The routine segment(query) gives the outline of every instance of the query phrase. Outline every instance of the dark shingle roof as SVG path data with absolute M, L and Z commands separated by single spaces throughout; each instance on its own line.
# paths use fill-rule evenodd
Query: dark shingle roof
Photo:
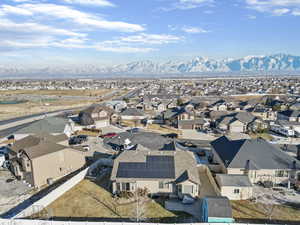
M 300 111 L 296 110 L 285 110 L 287 111 L 282 111 L 277 113 L 284 115 L 288 117 L 299 117 L 300 115 Z
M 288 169 L 293 167 L 294 162 L 296 162 L 296 167 L 300 169 L 300 162 L 295 159 L 282 151 L 275 146 L 262 139 L 246 139 L 236 140 L 230 141 L 227 137 L 223 136 L 210 143 L 214 149 L 220 157 L 226 167 L 231 168 L 238 168 L 261 169 Z
M 157 178 L 159 179 L 164 178 L 173 179 L 175 178 L 174 157 L 172 156 L 146 156 L 146 162 L 120 162 L 118 168 L 116 177 L 119 178 Z

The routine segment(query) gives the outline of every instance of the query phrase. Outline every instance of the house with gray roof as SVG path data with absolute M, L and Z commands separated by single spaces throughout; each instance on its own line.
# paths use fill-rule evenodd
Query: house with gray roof
M 133 150 L 124 151 L 115 159 L 111 176 L 112 188 L 112 193 L 117 194 L 123 192 L 133 192 L 139 189 L 147 189 L 148 193 L 158 195 L 177 196 L 182 198 L 186 195 L 193 197 L 198 196 L 199 190 L 201 184 L 197 167 L 196 160 L 191 152 L 179 150 L 175 151 L 160 150 L 152 151 L 144 147 Z
M 287 154 L 277 147 L 269 143 L 263 139 L 251 139 L 229 140 L 225 135 L 211 142 L 213 157 L 213 161 L 219 165 L 224 174 L 228 174 L 247 175 L 252 183 L 255 183 L 269 181 L 275 184 L 286 183 L 289 181 L 294 183 L 300 180 L 300 162 L 295 158 Z
M 216 174 L 216 180 L 218 185 L 220 189 L 221 195 L 227 197 L 231 200 L 245 200 L 249 199 L 253 197 L 253 186 L 248 176 L 247 175 L 231 174 Z
M 214 223 L 212 224 L 218 223 L 229 224 L 234 223 L 234 221 L 232 213 L 232 207 L 231 207 L 229 199 L 227 197 L 223 197 L 219 196 L 217 197 L 209 196 L 202 199 L 201 198 L 200 210 L 199 214 L 201 215 L 201 222 L 206 223 Z
M 278 120 L 284 120 L 292 122 L 300 122 L 300 111 L 296 110 L 286 110 L 284 111 L 278 112 L 277 116 Z
M 226 115 L 222 116 L 218 119 L 216 121 L 217 127 L 221 129 L 222 130 L 230 132 L 235 132 L 244 133 L 248 131 L 252 131 L 258 129 L 262 129 L 266 128 L 267 124 L 265 123 L 260 119 L 248 112 L 236 112 L 238 113 L 233 113 Z
M 22 139 L 15 141 L 12 146 L 8 147 L 9 153 L 10 171 L 19 179 L 23 180 L 30 185 L 34 187 L 40 187 L 47 184 L 50 184 L 54 181 L 79 169 L 85 165 L 85 157 L 83 153 L 68 147 L 65 143 L 67 142 L 68 138 L 66 135 L 62 134 L 59 135 L 43 134 L 37 135 L 30 135 Z
M 46 117 L 46 118 L 36 121 L 35 121 L 24 127 L 16 131 L 15 134 L 20 135 L 40 134 L 40 133 L 61 134 L 65 134 L 69 137 L 72 133 L 74 128 L 74 123 L 68 119 L 60 117 Z
M 141 120 L 146 118 L 146 117 L 143 111 L 136 108 L 127 108 L 125 109 L 120 113 L 122 120 Z

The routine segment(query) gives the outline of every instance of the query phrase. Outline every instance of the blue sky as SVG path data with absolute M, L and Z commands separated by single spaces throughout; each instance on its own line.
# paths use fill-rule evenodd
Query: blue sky
M 0 7 L 0 65 L 13 64 L 32 66 L 75 64 L 98 64 L 109 65 L 147 59 L 157 61 L 164 61 L 178 59 L 190 59 L 196 56 L 201 56 L 219 59 L 227 57 L 234 58 L 250 55 L 261 55 L 277 53 L 285 53 L 300 55 L 299 37 L 300 33 L 300 0 L 1 0 Z

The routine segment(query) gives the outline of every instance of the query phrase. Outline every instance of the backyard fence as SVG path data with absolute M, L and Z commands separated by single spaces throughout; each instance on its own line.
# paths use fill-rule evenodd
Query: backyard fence
M 14 220 L 12 219 L 10 220 L 0 219 L 0 225 L 166 225 L 166 224 L 156 223 L 133 223 L 135 222 L 130 223 L 110 222 L 85 222 L 83 221 L 79 222 L 71 221 L 55 221 L 35 220 L 24 220 L 18 219 Z M 182 225 L 238 225 L 236 224 L 243 225 L 251 225 L 247 223 L 186 223 L 184 224 L 179 224 Z M 258 225 L 276 225 L 274 224 L 255 224 Z M 176 225 L 174 224 L 168 224 L 169 225 Z M 284 225 L 284 224 L 285 223 L 281 224 Z
M 50 192 L 38 200 L 34 202 L 25 208 L 21 209 L 16 208 L 16 211 L 9 216 L 7 217 L 10 218 L 24 218 L 38 213 L 41 211 L 61 196 L 66 192 L 75 186 L 87 176 L 90 172 L 91 171 L 96 168 L 100 165 L 107 165 L 111 166 L 113 162 L 112 159 L 99 159 L 91 165 L 80 172 L 55 189 Z

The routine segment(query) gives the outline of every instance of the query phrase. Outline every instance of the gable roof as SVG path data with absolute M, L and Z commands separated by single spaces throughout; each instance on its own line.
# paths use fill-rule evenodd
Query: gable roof
M 148 155 L 150 156 L 146 156 L 146 161 L 144 162 L 120 162 L 118 168 L 116 176 L 118 178 L 155 178 L 159 179 L 162 178 L 175 179 L 174 158 L 173 156 L 152 156 Z
M 288 110 L 284 111 L 278 112 L 278 114 L 281 114 L 288 117 L 300 117 L 300 111 L 296 110 Z
M 121 112 L 121 115 L 124 116 L 144 116 L 144 113 L 142 111 L 135 108 L 127 108 Z
M 300 162 L 292 157 L 285 153 L 275 146 L 262 139 L 253 139 L 229 140 L 227 137 L 223 136 L 210 143 L 223 162 L 227 168 L 234 168 L 259 169 L 291 169 L 295 161 L 296 167 L 300 169 Z
M 217 174 L 216 177 L 217 177 L 219 181 L 221 186 L 228 186 L 245 187 L 251 187 L 252 185 L 250 181 L 248 176 L 244 175 L 240 175 L 226 174 Z
M 32 159 L 45 155 L 62 150 L 67 148 L 68 147 L 58 144 L 57 143 L 65 139 L 66 136 L 60 135 L 46 135 L 41 134 L 40 136 L 36 136 L 30 135 L 26 137 L 15 142 L 11 148 L 9 149 L 15 153 L 17 153 L 21 150 L 25 152 L 30 159 Z
M 47 132 L 48 133 L 63 133 L 67 122 L 68 122 L 68 120 L 64 118 L 56 117 L 47 117 L 47 118 L 39 120 L 29 124 L 29 125 L 16 131 L 15 133 L 18 134 L 38 134 L 42 132 L 43 133 Z
M 184 178 L 189 178 L 195 183 L 200 184 L 200 180 L 195 159 L 193 153 L 179 150 L 175 151 L 149 151 L 145 148 L 143 149 L 131 150 L 122 152 L 114 161 L 113 170 L 111 176 L 111 180 L 121 179 L 125 179 L 127 181 L 134 181 L 142 179 L 145 180 L 154 180 L 161 179 L 169 181 L 174 181 L 180 177 L 184 173 L 188 170 L 188 176 Z M 158 172 L 161 171 L 161 174 Z
M 202 204 L 206 204 L 207 209 L 208 217 L 223 218 L 232 218 L 232 210 L 229 199 L 226 197 L 220 197 L 222 196 L 217 197 L 209 196 L 210 197 L 206 197 L 202 200 Z

